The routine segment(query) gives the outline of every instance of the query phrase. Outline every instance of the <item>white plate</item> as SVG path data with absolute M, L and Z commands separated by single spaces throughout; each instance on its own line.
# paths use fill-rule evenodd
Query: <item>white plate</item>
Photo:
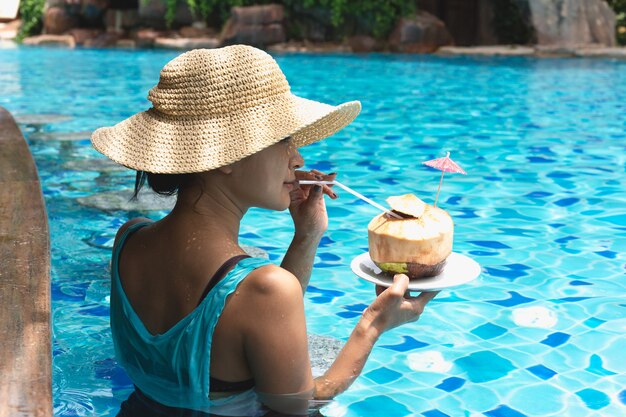
M 449 256 L 442 272 L 437 276 L 415 280 L 410 280 L 408 288 L 411 291 L 436 291 L 461 285 L 469 282 L 477 278 L 481 272 L 481 267 L 476 261 L 469 257 L 458 253 L 452 252 Z M 388 287 L 392 285 L 393 281 L 393 274 L 384 272 L 374 264 L 369 255 L 368 251 L 352 259 L 351 266 L 352 271 L 361 278 L 381 286 Z

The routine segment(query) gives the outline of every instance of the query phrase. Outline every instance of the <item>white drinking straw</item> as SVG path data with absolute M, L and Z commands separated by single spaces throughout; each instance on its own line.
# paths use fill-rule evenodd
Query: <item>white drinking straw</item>
M 337 181 L 324 181 L 300 180 L 298 184 L 307 185 L 336 185 L 341 188 L 366 202 L 384 212 L 389 214 L 395 218 L 402 219 L 402 217 L 396 214 L 370 199 L 357 192 L 341 183 Z

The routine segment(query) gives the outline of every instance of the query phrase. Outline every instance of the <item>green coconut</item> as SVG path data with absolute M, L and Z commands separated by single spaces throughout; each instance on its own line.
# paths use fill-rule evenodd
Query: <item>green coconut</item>
M 400 218 L 384 213 L 375 217 L 368 226 L 368 241 L 371 260 L 383 271 L 392 274 L 402 273 L 408 275 L 410 279 L 424 278 L 438 275 L 444 268 L 446 259 L 452 251 L 453 233 L 453 221 L 446 211 L 425 203 L 420 199 L 412 194 L 390 197 L 387 201 L 394 213 L 398 214 Z

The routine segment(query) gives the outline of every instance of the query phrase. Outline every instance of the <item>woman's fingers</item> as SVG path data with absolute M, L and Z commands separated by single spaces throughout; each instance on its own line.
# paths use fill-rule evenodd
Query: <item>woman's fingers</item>
M 422 291 L 416 298 L 422 301 L 425 306 L 428 302 L 429 302 L 434 298 L 436 297 L 439 292 L 440 291 Z
M 396 296 L 404 297 L 408 289 L 409 279 L 407 275 L 403 274 L 394 274 L 393 284 L 389 288 L 390 293 Z
M 406 302 L 410 303 L 412 315 L 414 316 L 412 321 L 418 320 L 424 310 L 426 306 L 438 293 L 438 291 L 423 291 L 418 296 L 414 297 L 407 298 Z
M 295 171 L 296 175 L 296 179 L 300 180 L 323 181 L 332 181 L 336 178 L 336 173 L 327 174 L 315 169 L 308 171 Z M 323 184 L 322 187 L 323 193 L 327 195 L 332 199 L 336 199 L 338 197 L 336 193 L 332 190 L 333 184 Z M 311 185 L 304 185 L 299 187 L 306 189 L 310 189 Z

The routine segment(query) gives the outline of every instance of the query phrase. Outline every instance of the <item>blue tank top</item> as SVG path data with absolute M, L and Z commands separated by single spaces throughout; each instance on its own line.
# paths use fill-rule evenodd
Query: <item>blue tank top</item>
M 145 395 L 167 406 L 185 408 L 207 412 L 219 405 L 209 399 L 210 387 L 210 356 L 213 333 L 227 298 L 250 272 L 271 262 L 260 258 L 246 258 L 239 261 L 208 293 L 195 309 L 164 333 L 153 335 L 146 328 L 132 307 L 123 290 L 119 276 L 118 258 L 125 241 L 131 233 L 150 223 L 145 222 L 132 225 L 122 235 L 113 251 L 111 270 L 110 321 L 116 357 L 133 382 Z

